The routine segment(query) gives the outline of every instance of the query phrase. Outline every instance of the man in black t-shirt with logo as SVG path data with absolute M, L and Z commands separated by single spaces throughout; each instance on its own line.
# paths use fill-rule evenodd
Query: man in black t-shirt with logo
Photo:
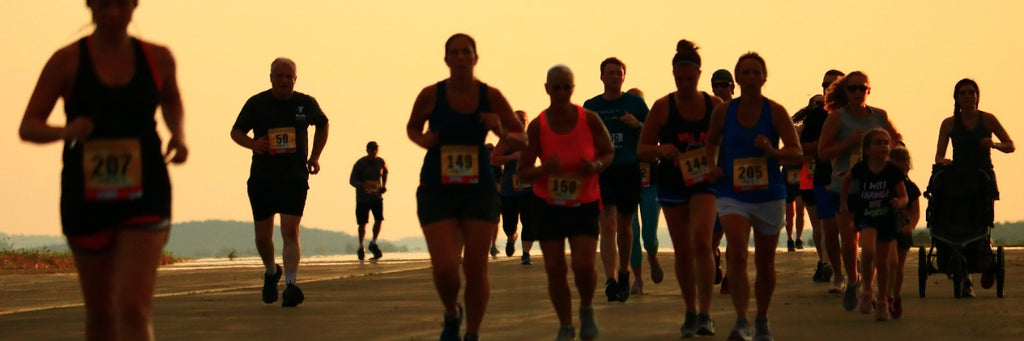
M 256 246 L 266 270 L 263 289 L 263 302 L 270 304 L 278 299 L 277 285 L 282 275 L 286 277 L 286 287 L 282 294 L 282 307 L 294 307 L 304 301 L 304 295 L 295 284 L 297 269 L 301 255 L 299 240 L 299 226 L 305 203 L 308 186 L 308 175 L 320 172 L 319 157 L 326 143 L 328 134 L 328 120 L 313 97 L 294 91 L 296 77 L 296 65 L 291 59 L 277 58 L 272 62 L 270 77 L 272 88 L 253 96 L 245 103 L 231 131 L 231 137 L 238 145 L 252 150 L 252 160 L 248 185 L 248 193 L 254 218 Z M 273 239 L 274 215 L 281 214 L 281 232 L 284 243 L 283 252 L 284 268 L 275 264 Z M 316 126 L 311 153 L 309 147 L 307 128 L 311 125 Z M 249 131 L 254 132 L 252 137 L 248 136 Z
M 382 257 L 382 252 L 377 243 L 383 219 L 382 194 L 386 192 L 386 187 L 388 172 L 385 162 L 382 158 L 378 157 L 379 147 L 375 141 L 370 141 L 366 147 L 367 155 L 362 157 L 354 164 L 350 176 L 350 183 L 356 190 L 356 215 L 358 227 L 359 248 L 357 254 L 359 260 L 364 260 L 365 256 L 364 244 L 365 232 L 365 227 L 368 222 L 371 211 L 374 217 L 374 224 L 372 228 L 372 238 L 369 245 L 369 251 L 373 253 L 371 260 L 376 260 Z

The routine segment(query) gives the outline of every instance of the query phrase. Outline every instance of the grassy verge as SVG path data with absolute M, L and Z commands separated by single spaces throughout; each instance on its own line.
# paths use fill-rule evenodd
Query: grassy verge
M 71 251 L 56 251 L 45 249 L 39 249 L 27 250 L 23 249 L 15 250 L 6 250 L 0 251 L 0 270 L 55 270 L 74 269 L 74 260 Z M 169 265 L 183 260 L 165 252 L 161 258 L 160 265 Z

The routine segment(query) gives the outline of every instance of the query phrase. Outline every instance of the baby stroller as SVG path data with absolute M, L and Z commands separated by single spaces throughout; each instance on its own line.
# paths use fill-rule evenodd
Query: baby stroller
M 935 164 L 924 196 L 929 200 L 926 215 L 927 225 L 931 238 L 931 248 L 926 252 L 924 247 L 919 247 L 919 296 L 925 297 L 927 277 L 932 274 L 944 273 L 953 281 L 954 298 L 967 296 L 967 284 L 969 274 L 980 273 L 995 277 L 997 297 L 1002 298 L 1005 278 L 1004 249 L 1000 245 L 993 254 L 991 247 L 991 231 L 993 227 L 994 213 L 995 184 L 991 175 L 980 169 L 962 169 L 950 166 Z

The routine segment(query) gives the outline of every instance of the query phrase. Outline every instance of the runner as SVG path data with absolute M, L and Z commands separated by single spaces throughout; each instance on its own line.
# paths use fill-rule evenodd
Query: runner
M 604 60 L 600 65 L 600 76 L 604 86 L 604 92 L 584 102 L 584 108 L 596 112 L 609 132 L 615 149 L 614 162 L 600 175 L 601 199 L 603 207 L 601 214 L 601 256 L 606 276 L 605 292 L 609 302 L 614 301 L 625 302 L 630 295 L 629 276 L 629 261 L 631 254 L 630 249 L 633 243 L 631 225 L 640 199 L 641 175 L 636 153 L 636 148 L 641 129 L 648 113 L 647 105 L 642 98 L 622 91 L 622 86 L 626 73 L 626 67 L 623 62 L 613 56 Z
M 906 177 L 903 181 L 907 192 L 908 203 L 903 209 L 898 211 L 898 221 L 900 229 L 896 237 L 897 245 L 897 267 L 890 272 L 893 280 L 892 289 L 888 297 L 891 303 L 889 311 L 892 318 L 897 319 L 901 317 L 903 312 L 901 295 L 905 262 L 909 249 L 915 244 L 912 237 L 914 229 L 920 220 L 920 197 L 922 193 L 917 185 L 909 179 L 909 171 L 912 167 L 909 151 L 904 147 L 896 147 L 889 153 L 890 161 L 902 171 Z
M 506 242 L 505 251 L 507 257 L 511 257 L 515 252 L 515 243 L 520 234 L 516 233 L 517 226 L 521 220 L 523 226 L 522 233 L 522 248 L 521 265 L 532 265 L 530 254 L 533 244 L 536 239 L 536 232 L 531 208 L 532 202 L 532 184 L 521 179 L 516 171 L 521 152 L 517 149 L 511 149 L 508 143 L 499 142 L 491 155 L 491 164 L 497 166 L 503 166 L 500 189 L 502 205 L 502 228 L 506 235 Z M 525 111 L 516 110 L 515 113 L 521 124 L 525 125 L 527 120 Z
M 369 249 L 373 255 L 372 260 L 379 260 L 382 256 L 382 252 L 377 243 L 383 220 L 383 203 L 382 196 L 386 191 L 388 171 L 385 161 L 378 156 L 379 146 L 375 141 L 370 141 L 366 147 L 367 155 L 357 160 L 350 175 L 350 183 L 356 190 L 356 213 L 358 228 L 359 247 L 357 251 L 357 257 L 361 262 L 365 257 L 364 243 L 365 233 L 365 228 L 369 218 L 369 213 L 373 212 L 374 224 L 372 228 L 372 239 L 369 245 Z
M 688 40 L 679 40 L 673 59 L 673 75 L 677 91 L 658 99 L 654 104 L 649 120 L 642 133 L 639 149 L 640 155 L 647 161 L 660 160 L 658 172 L 658 200 L 664 209 L 666 220 L 674 248 L 676 277 L 686 306 L 685 320 L 680 329 L 683 338 L 689 338 L 698 335 L 715 335 L 714 323 L 709 315 L 714 276 L 714 264 L 712 252 L 711 236 L 716 214 L 714 191 L 709 183 L 705 144 L 712 111 L 715 106 L 722 103 L 718 98 L 697 90 L 697 84 L 700 74 L 701 58 L 697 51 L 698 47 Z
M 139 2 L 135 1 L 86 0 L 95 28 L 91 34 L 55 52 L 45 65 L 27 106 L 19 131 L 22 141 L 43 144 L 64 141 L 60 204 L 62 229 L 74 259 L 85 304 L 86 320 L 85 336 L 90 340 L 112 339 L 155 340 L 151 317 L 153 294 L 162 250 L 167 241 L 170 226 L 171 188 L 165 160 L 177 164 L 184 163 L 188 157 L 183 128 L 183 109 L 176 79 L 175 62 L 168 48 L 143 41 L 128 34 L 126 29 Z M 159 106 L 171 135 L 164 154 L 156 127 L 155 111 Z M 58 98 L 63 101 L 67 122 L 65 126 L 51 126 L 47 121 Z
M 815 245 L 819 259 L 812 279 L 818 282 L 831 283 L 826 292 L 833 294 L 842 294 L 846 284 L 841 263 L 838 223 L 836 219 L 837 203 L 829 193 L 828 188 L 831 182 L 832 165 L 829 161 L 818 156 L 820 133 L 829 114 L 825 109 L 823 99 L 821 105 L 816 104 L 808 113 L 804 120 L 803 129 L 800 136 L 805 158 L 809 160 L 805 169 L 806 177 L 801 179 L 801 195 L 807 209 L 814 231 Z M 821 85 L 823 95 L 833 83 L 846 74 L 831 68 L 824 74 Z
M 417 191 L 417 212 L 431 258 L 434 282 L 445 311 L 441 341 L 459 340 L 461 323 L 465 315 L 467 322 L 465 340 L 477 340 L 489 297 L 489 284 L 487 274 L 487 257 L 492 238 L 497 228 L 500 203 L 484 142 L 489 131 L 519 147 L 524 145 L 522 130 L 505 98 L 500 92 L 475 78 L 474 71 L 478 58 L 475 40 L 466 34 L 457 33 L 445 42 L 445 61 L 450 73 L 449 78 L 426 87 L 418 95 L 406 128 L 409 139 L 427 151 L 420 174 L 420 185 Z M 463 271 L 466 275 L 465 312 L 457 302 L 461 284 L 458 258 L 464 245 Z M 429 121 L 428 131 L 422 130 Z
M 657 230 L 661 211 L 661 207 L 657 200 L 657 184 L 656 177 L 657 162 L 647 162 L 639 159 L 641 175 L 641 187 L 639 207 L 640 215 L 635 215 L 631 227 L 633 243 L 631 247 L 630 266 L 633 271 L 634 283 L 630 291 L 631 294 L 643 294 L 642 265 L 643 250 L 646 250 L 651 269 L 651 280 L 657 284 L 662 282 L 664 274 L 657 257 L 659 245 Z M 627 92 L 643 98 L 642 90 L 635 88 L 630 88 Z M 640 218 L 644 219 L 641 231 Z M 644 242 L 641 250 L 641 238 Z
M 282 307 L 294 307 L 304 301 L 304 294 L 295 283 L 301 255 L 301 247 L 299 241 L 299 227 L 308 191 L 308 175 L 320 173 L 319 158 L 328 138 L 328 121 L 315 98 L 293 90 L 297 76 L 295 63 L 290 59 L 281 57 L 272 61 L 270 76 L 272 88 L 253 96 L 245 103 L 232 128 L 230 136 L 237 144 L 252 151 L 253 155 L 247 187 L 254 220 L 257 250 L 266 269 L 262 294 L 264 303 L 273 303 L 278 299 L 277 286 L 283 272 L 285 279 L 286 287 L 282 294 Z M 285 267 L 275 264 L 275 249 L 273 241 L 274 215 L 279 213 L 281 217 L 281 233 L 284 244 L 282 255 Z M 316 127 L 311 153 L 308 147 L 308 128 L 311 124 Z M 253 137 L 248 136 L 249 131 L 253 131 Z
M 726 237 L 733 245 L 727 253 L 728 263 L 729 289 L 738 319 L 728 339 L 751 339 L 751 331 L 747 316 L 750 292 L 747 270 L 747 243 L 753 228 L 757 277 L 754 285 L 757 308 L 753 336 L 758 340 L 773 340 L 767 316 L 776 281 L 775 267 L 775 251 L 778 244 L 779 233 L 784 224 L 785 185 L 780 170 L 780 162 L 799 162 L 802 154 L 792 121 L 783 107 L 763 96 L 761 91 L 767 77 L 766 65 L 762 57 L 753 52 L 740 56 L 735 70 L 741 89 L 741 96 L 725 105 L 718 106 L 714 111 L 707 137 L 707 154 L 712 177 L 720 176 L 715 187 L 717 194 L 717 207 Z M 784 148 L 778 148 L 781 138 Z M 718 154 L 717 166 L 713 157 Z
M 572 71 L 564 65 L 556 65 L 548 71 L 545 87 L 550 99 L 550 106 L 528 127 L 529 147 L 523 150 L 519 164 L 519 175 L 533 183 L 538 230 L 548 281 L 548 292 L 557 315 L 560 325 L 556 340 L 572 340 L 575 336 L 575 329 L 572 323 L 572 297 L 568 283 L 565 256 L 566 238 L 571 248 L 572 267 L 580 300 L 580 339 L 594 341 L 600 334 L 594 317 L 593 298 L 596 285 L 596 272 L 594 268 L 599 227 L 598 220 L 601 203 L 598 175 L 613 159 L 614 150 L 608 133 L 597 114 L 570 102 L 575 82 Z M 539 158 L 542 165 L 534 166 Z

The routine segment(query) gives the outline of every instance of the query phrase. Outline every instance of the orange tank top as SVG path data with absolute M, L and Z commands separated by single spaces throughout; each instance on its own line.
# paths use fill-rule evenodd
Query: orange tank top
M 560 134 L 553 131 L 550 127 L 546 111 L 540 114 L 540 154 L 541 160 L 556 154 L 561 160 L 561 168 L 553 174 L 544 174 L 535 180 L 533 188 L 535 194 L 550 204 L 558 206 L 574 207 L 584 203 L 589 203 L 601 200 L 597 173 L 587 174 L 581 174 L 583 160 L 595 160 L 596 150 L 594 144 L 593 133 L 589 126 L 586 113 L 583 107 L 576 105 L 577 111 L 576 124 L 568 134 Z

